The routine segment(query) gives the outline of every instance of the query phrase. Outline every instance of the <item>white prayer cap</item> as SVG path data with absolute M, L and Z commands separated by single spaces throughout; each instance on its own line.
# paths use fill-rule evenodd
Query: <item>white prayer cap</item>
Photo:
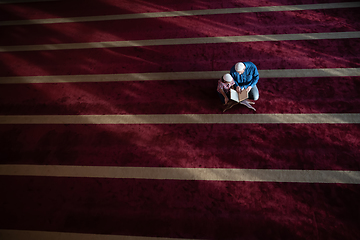
M 245 67 L 244 63 L 240 62 L 238 62 L 237 64 L 236 62 L 235 69 L 237 71 L 241 71 L 245 69 Z
M 228 73 L 224 75 L 223 76 L 224 81 L 228 82 L 232 82 L 233 80 L 232 76 Z

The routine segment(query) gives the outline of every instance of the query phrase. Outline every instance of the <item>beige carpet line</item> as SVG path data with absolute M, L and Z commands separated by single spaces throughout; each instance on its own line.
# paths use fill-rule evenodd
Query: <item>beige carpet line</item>
M 360 124 L 360 113 L 338 113 L 300 114 L 282 114 L 277 114 L 157 114 L 122 115 L 0 115 L 0 124 Z
M 306 40 L 338 39 L 360 38 L 360 31 L 354 31 L 350 32 L 337 32 L 315 33 L 284 34 L 260 35 L 232 36 L 211 37 L 193 38 L 160 39 L 137 40 L 123 41 L 92 42 L 82 43 L 71 43 L 53 44 L 31 45 L 0 46 L 0 52 L 34 51 L 58 50 L 79 49 L 111 48 L 128 47 L 156 46 L 171 45 L 207 44 L 224 43 L 256 42 L 269 41 L 283 41 Z
M 239 181 L 262 182 L 288 182 L 311 183 L 330 183 L 353 184 L 360 184 L 360 171 L 319 170 L 292 170 L 270 169 L 239 169 L 217 168 L 179 168 L 145 167 L 124 167 L 102 166 L 75 166 L 53 165 L 0 165 L 0 176 L 33 176 L 56 177 L 76 177 L 103 178 L 128 179 L 144 179 L 167 180 L 191 180 L 214 181 Z
M 196 239 L 174 238 L 151 237 L 135 236 L 116 235 L 94 234 L 79 233 L 61 232 L 37 231 L 25 230 L 20 230 L 0 229 L 0 239 L 5 240 L 194 240 Z
M 107 74 L 74 75 L 64 75 L 42 76 L 26 76 L 4 77 L 0 77 L 0 84 L 11 84 L 34 83 L 55 83 L 78 82 L 111 82 L 134 81 L 145 81 L 168 80 L 200 80 L 219 79 L 221 76 L 229 71 L 224 70 L 222 71 L 208 71 L 186 72 L 166 72 L 144 73 Z M 263 70 L 259 70 L 259 74 L 261 78 L 293 78 L 316 77 L 343 77 L 360 76 L 360 68 L 321 68 L 319 69 L 283 69 Z
M 42 24 L 64 23 L 81 22 L 103 21 L 114 20 L 158 18 L 170 17 L 189 16 L 209 15 L 224 14 L 239 14 L 243 13 L 266 12 L 289 11 L 314 10 L 326 9 L 349 8 L 353 8 L 360 7 L 360 2 L 345 2 L 341 3 L 332 3 L 312 4 L 294 5 L 272 6 L 237 8 L 213 9 L 198 10 L 178 11 L 159 12 L 141 13 L 114 15 L 90 16 L 82 17 L 60 18 L 39 19 L 27 20 L 23 20 L 1 21 L 0 26 L 19 25 Z

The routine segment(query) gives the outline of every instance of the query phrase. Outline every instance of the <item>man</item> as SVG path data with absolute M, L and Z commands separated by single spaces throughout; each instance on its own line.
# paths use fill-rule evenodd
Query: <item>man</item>
M 259 74 L 257 68 L 254 63 L 250 62 L 238 62 L 231 68 L 230 73 L 230 74 L 233 78 L 235 82 L 235 88 L 238 93 L 240 93 L 243 91 L 247 91 L 249 94 L 249 99 L 256 101 L 259 97 L 259 93 L 258 89 L 256 85 L 258 82 L 259 78 Z M 246 100 L 245 100 L 241 102 L 240 103 L 256 111 L 250 104 L 254 104 L 254 102 L 250 102 Z

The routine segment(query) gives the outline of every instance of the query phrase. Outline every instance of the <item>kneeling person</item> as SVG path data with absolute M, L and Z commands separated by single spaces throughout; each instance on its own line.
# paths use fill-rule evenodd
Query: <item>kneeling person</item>
M 235 82 L 235 90 L 239 93 L 240 93 L 245 90 L 249 93 L 249 99 L 257 101 L 259 97 L 259 92 L 257 87 L 256 85 L 258 82 L 259 78 L 259 74 L 257 68 L 254 63 L 250 62 L 238 62 L 231 68 L 230 73 Z
M 235 82 L 233 78 L 230 74 L 226 73 L 228 74 L 223 75 L 221 79 L 219 80 L 218 81 L 217 90 L 220 98 L 223 104 L 227 104 L 229 102 L 230 94 L 230 88 L 235 85 Z

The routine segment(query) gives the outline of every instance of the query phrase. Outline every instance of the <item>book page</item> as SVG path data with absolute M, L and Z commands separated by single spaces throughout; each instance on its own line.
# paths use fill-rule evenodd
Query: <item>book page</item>
M 240 95 L 239 97 L 239 95 L 235 90 L 231 89 L 230 90 L 230 99 L 235 100 L 233 101 L 239 102 L 244 100 L 248 98 L 248 92 L 245 90 L 242 91 Z

